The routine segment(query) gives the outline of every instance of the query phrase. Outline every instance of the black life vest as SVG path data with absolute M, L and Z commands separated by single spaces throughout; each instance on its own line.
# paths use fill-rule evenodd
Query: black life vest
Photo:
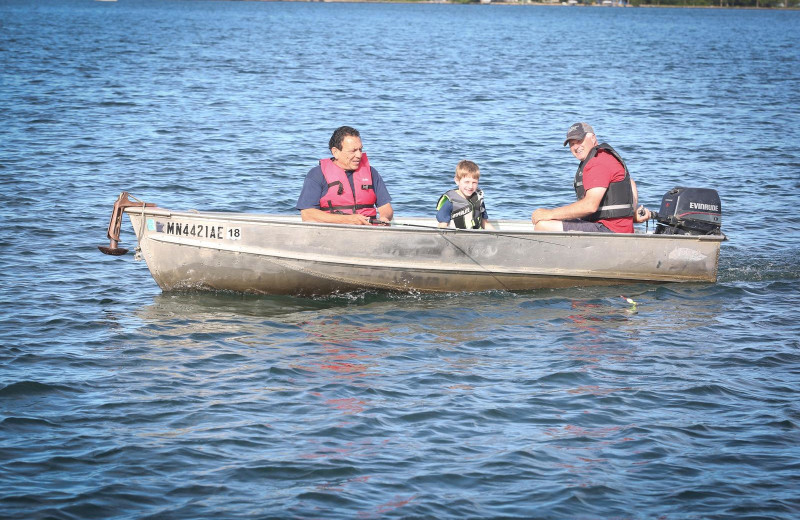
M 485 211 L 483 190 L 477 189 L 469 198 L 465 198 L 459 191 L 454 189 L 447 192 L 441 196 L 437 204 L 437 209 L 440 209 L 447 200 L 451 201 L 453 207 L 451 213 L 451 218 L 456 228 L 463 229 L 481 229 L 482 215 Z
M 633 193 L 630 176 L 626 164 L 619 154 L 607 143 L 602 143 L 592 149 L 584 160 L 580 163 L 574 179 L 574 187 L 578 201 L 584 199 L 585 191 L 583 184 L 583 171 L 588 162 L 596 156 L 599 151 L 611 154 L 624 167 L 625 175 L 623 180 L 610 183 L 601 202 L 597 212 L 582 219 L 593 222 L 603 219 L 630 217 L 634 215 L 634 209 Z

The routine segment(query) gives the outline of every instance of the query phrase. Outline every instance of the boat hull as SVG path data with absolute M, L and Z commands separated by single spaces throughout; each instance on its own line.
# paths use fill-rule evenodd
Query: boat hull
M 642 234 L 566 233 L 535 233 L 528 221 L 496 221 L 497 231 L 438 229 L 433 219 L 416 218 L 400 219 L 392 227 L 303 223 L 298 217 L 228 213 L 176 212 L 150 207 L 126 209 L 138 238 L 142 254 L 154 279 L 164 291 L 195 289 L 290 295 L 320 295 L 364 289 L 412 292 L 452 292 L 497 290 L 522 291 L 549 288 L 643 282 L 715 282 L 722 236 L 683 236 Z

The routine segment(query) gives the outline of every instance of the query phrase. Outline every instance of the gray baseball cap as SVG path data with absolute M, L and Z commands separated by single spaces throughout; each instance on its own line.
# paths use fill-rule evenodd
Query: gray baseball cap
M 564 142 L 564 147 L 568 144 L 570 140 L 576 139 L 577 140 L 583 140 L 587 134 L 591 133 L 593 134 L 595 133 L 592 127 L 586 123 L 582 122 L 572 124 L 567 132 L 566 139 Z

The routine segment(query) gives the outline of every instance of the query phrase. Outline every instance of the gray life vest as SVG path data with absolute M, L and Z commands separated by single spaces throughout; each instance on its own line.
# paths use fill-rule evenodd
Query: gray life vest
M 441 196 L 437 204 L 437 210 L 441 208 L 448 199 L 453 205 L 451 213 L 451 218 L 456 228 L 463 229 L 481 229 L 482 215 L 485 211 L 483 190 L 477 189 L 467 200 L 459 191 L 454 189 L 447 192 Z
M 634 213 L 633 193 L 630 176 L 626 164 L 619 154 L 607 143 L 602 143 L 591 150 L 585 159 L 581 162 L 575 175 L 574 184 L 576 195 L 578 200 L 584 199 L 585 191 L 583 184 L 583 170 L 590 160 L 596 156 L 599 151 L 611 154 L 624 167 L 625 175 L 623 180 L 610 183 L 601 201 L 597 212 L 582 219 L 595 222 L 601 219 L 632 217 Z

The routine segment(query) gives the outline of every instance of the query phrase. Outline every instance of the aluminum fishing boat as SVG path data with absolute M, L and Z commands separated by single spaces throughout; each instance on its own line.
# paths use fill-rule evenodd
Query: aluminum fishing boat
M 388 226 L 364 226 L 302 222 L 299 216 L 169 210 L 147 203 L 130 201 L 126 192 L 116 202 L 108 231 L 111 245 L 99 249 L 108 254 L 122 254 L 128 250 L 118 247 L 121 215 L 128 214 L 137 238 L 137 256 L 145 260 L 154 280 L 164 291 L 185 290 L 214 290 L 283 295 L 320 295 L 368 289 L 410 292 L 519 291 L 576 286 L 605 285 L 641 282 L 716 282 L 720 247 L 725 235 L 634 234 L 534 232 L 530 221 L 494 220 L 495 230 L 462 230 L 438 228 L 434 218 L 398 218 Z

